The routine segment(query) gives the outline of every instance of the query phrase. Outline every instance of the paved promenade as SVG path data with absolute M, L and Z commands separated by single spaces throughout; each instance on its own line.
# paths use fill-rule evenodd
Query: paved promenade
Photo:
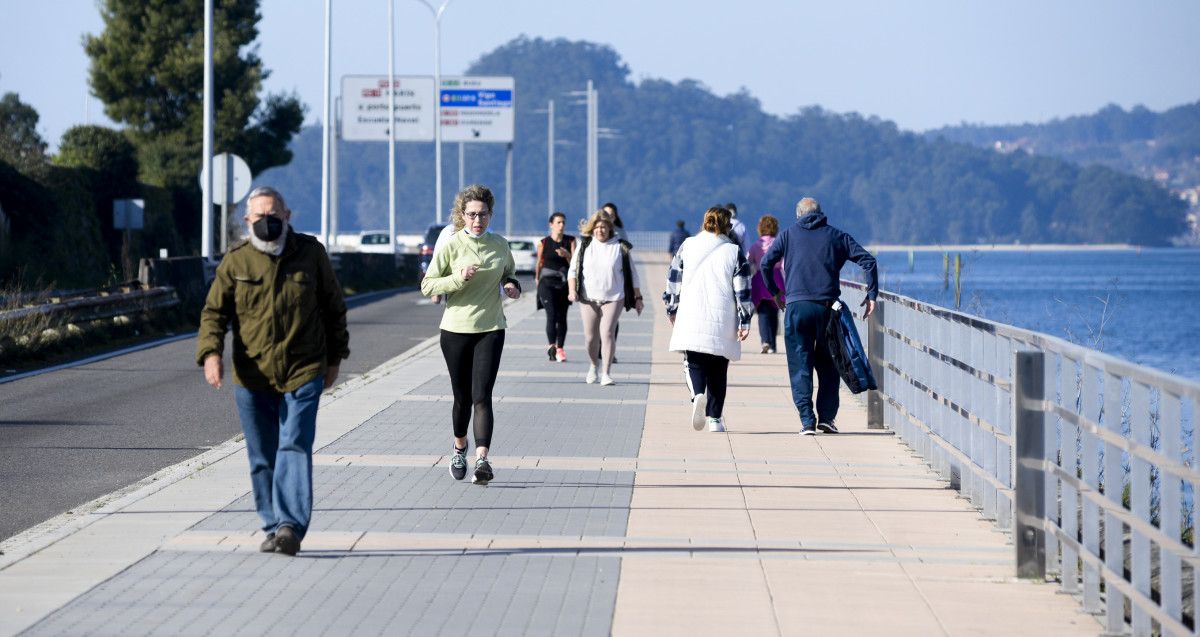
M 679 354 L 666 351 L 670 330 L 659 303 L 666 263 L 656 258 L 641 264 L 649 312 L 622 316 L 614 387 L 588 386 L 577 310 L 572 308 L 567 364 L 546 361 L 542 313 L 535 313 L 531 294 L 507 308 L 510 324 L 496 395 L 495 480 L 484 488 L 448 476 L 450 386 L 435 338 L 324 397 L 318 426 L 313 526 L 297 558 L 256 552 L 262 537 L 251 501 L 244 449 L 235 441 L 5 543 L 0 558 L 0 634 L 96 634 L 729 635 L 873 634 L 900 635 L 1096 635 L 1101 626 L 1053 586 L 1014 580 L 1011 545 L 889 432 L 866 430 L 864 409 L 844 392 L 839 436 L 799 437 L 782 355 L 760 355 L 752 334 L 744 360 L 732 366 L 725 434 L 692 431 Z M 236 417 L 229 389 L 213 395 Z

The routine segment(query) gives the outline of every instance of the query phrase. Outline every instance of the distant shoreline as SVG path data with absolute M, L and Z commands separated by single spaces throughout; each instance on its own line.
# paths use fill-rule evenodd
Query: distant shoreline
M 1041 252 L 1074 251 L 1138 251 L 1146 247 L 1132 244 L 943 244 L 921 245 L 887 244 L 869 244 L 865 248 L 872 252 L 883 252 L 910 251 L 916 252 L 941 251 L 945 252 L 952 251 L 958 252 L 977 251 Z

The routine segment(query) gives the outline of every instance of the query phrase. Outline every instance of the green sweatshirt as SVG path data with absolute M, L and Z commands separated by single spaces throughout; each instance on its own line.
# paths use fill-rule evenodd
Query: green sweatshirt
M 480 237 L 473 237 L 464 230 L 459 230 L 435 254 L 421 282 L 421 290 L 424 295 L 447 295 L 443 317 L 439 328 L 458 333 L 477 333 L 506 329 L 506 321 L 503 311 L 502 282 L 514 275 L 515 265 L 507 240 L 498 234 L 486 233 Z M 460 272 L 469 265 L 480 265 L 472 280 L 465 281 Z

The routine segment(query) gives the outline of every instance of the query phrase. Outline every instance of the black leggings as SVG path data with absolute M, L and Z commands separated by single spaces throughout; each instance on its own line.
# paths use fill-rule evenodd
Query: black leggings
M 693 396 L 703 393 L 707 393 L 707 402 L 705 412 L 706 417 L 721 418 L 723 411 L 723 407 L 726 396 L 729 359 L 721 356 L 698 352 L 689 350 L 685 352 L 684 362 L 688 386 Z
M 451 380 L 454 399 L 452 410 L 453 433 L 456 438 L 464 438 L 473 412 L 474 418 L 474 434 L 476 447 L 490 447 L 493 425 L 492 392 L 496 379 L 505 338 L 505 330 L 476 333 L 459 333 L 442 330 L 440 342 Z
M 552 281 L 542 277 L 538 286 L 538 297 L 544 307 L 546 315 L 546 327 L 547 343 L 552 343 L 561 348 L 564 344 L 567 332 L 568 296 L 568 290 L 565 284 L 558 286 L 554 285 L 558 281 Z

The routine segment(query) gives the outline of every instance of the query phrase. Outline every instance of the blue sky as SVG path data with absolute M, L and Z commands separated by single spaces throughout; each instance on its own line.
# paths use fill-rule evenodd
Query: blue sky
M 813 103 L 837 112 L 853 111 L 894 121 L 902 128 L 920 130 L 961 122 L 1018 123 L 1091 112 L 1111 102 L 1126 107 L 1141 103 L 1157 111 L 1200 99 L 1200 3 L 1195 0 L 1147 0 L 1143 2 L 1107 0 L 927 0 L 903 2 L 892 0 L 714 2 L 706 0 L 452 0 L 442 20 L 442 71 L 459 74 L 474 58 L 519 35 L 581 39 L 612 45 L 632 70 L 633 78 L 697 79 L 720 95 L 746 88 L 771 113 L 786 114 Z M 41 113 L 40 131 L 53 148 L 66 127 L 86 122 L 103 123 L 102 104 L 86 97 L 87 59 L 80 44 L 82 34 L 103 28 L 94 0 L 0 0 L 0 93 L 14 91 Z M 266 84 L 271 91 L 297 91 L 310 108 L 310 121 L 321 114 L 323 0 L 262 0 L 260 54 L 273 74 Z M 387 67 L 387 0 L 334 0 L 334 76 L 385 72 Z M 414 0 L 396 0 L 396 73 L 431 74 L 433 63 L 432 22 L 429 11 Z

